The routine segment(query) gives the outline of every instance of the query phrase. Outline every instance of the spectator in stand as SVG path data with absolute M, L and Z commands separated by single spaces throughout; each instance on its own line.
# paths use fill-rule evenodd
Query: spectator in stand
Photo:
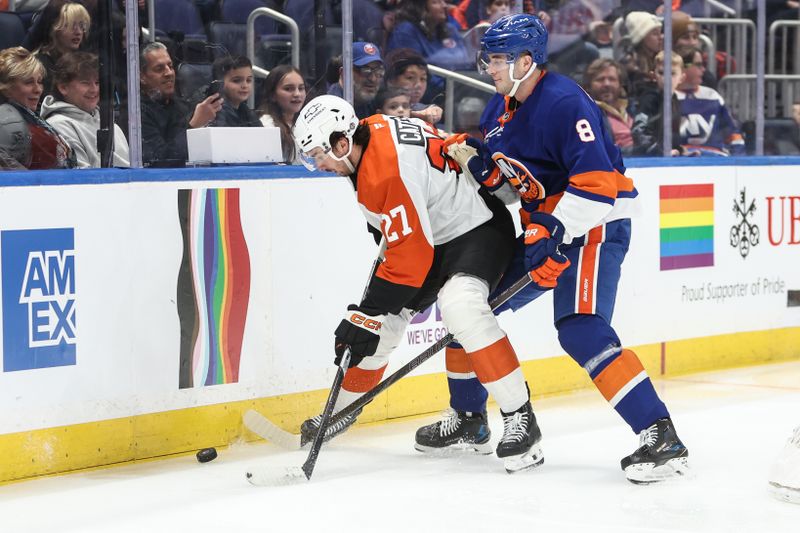
M 611 23 L 605 20 L 598 20 L 589 24 L 589 32 L 585 40 L 596 47 L 598 52 L 598 57 L 612 59 L 614 54 L 613 45 L 613 28 Z
M 79 50 L 84 44 L 87 37 L 91 23 L 91 15 L 81 3 L 61 0 L 52 0 L 42 12 L 38 21 L 32 28 L 27 48 L 34 52 L 45 67 L 46 71 L 44 82 L 44 95 L 52 94 L 52 75 L 56 63 L 61 56 L 67 53 Z
M 48 0 L 16 0 L 14 7 L 14 11 L 23 13 L 39 11 L 45 8 L 48 3 Z M 5 5 L 3 10 L 7 10 L 10 2 L 7 0 L 3 0 L 0 4 L 1 6 Z
M 656 56 L 656 78 L 657 86 L 656 90 L 644 93 L 638 101 L 637 110 L 631 130 L 634 142 L 634 150 L 632 155 L 659 156 L 663 155 L 663 113 L 662 108 L 664 84 L 664 71 L 663 66 L 664 52 L 660 51 Z M 677 53 L 672 52 L 671 59 L 671 80 L 672 104 L 671 108 L 672 134 L 672 156 L 687 155 L 697 154 L 685 154 L 680 144 L 680 105 L 676 93 L 678 86 L 684 81 L 683 60 Z
M 377 108 L 375 113 L 404 118 L 411 118 L 411 108 L 409 95 L 403 89 L 392 87 L 387 87 L 380 90 L 375 100 Z
M 628 14 L 625 18 L 624 54 L 620 62 L 625 69 L 628 81 L 628 95 L 635 99 L 642 93 L 655 88 L 655 55 L 663 49 L 663 38 L 661 21 L 654 15 L 650 13 L 635 11 Z
M 247 102 L 253 90 L 253 74 L 252 63 L 248 58 L 240 56 L 226 56 L 216 60 L 212 67 L 213 79 L 223 81 L 222 93 L 223 101 L 222 107 L 212 122 L 209 126 L 222 127 L 261 127 L 262 125 L 254 111 L 248 107 Z
M 606 127 L 612 134 L 615 142 L 625 156 L 630 155 L 633 151 L 633 139 L 631 133 L 633 119 L 628 112 L 628 102 L 624 90 L 624 72 L 620 65 L 612 59 L 597 59 L 591 63 L 584 73 L 583 86 L 586 91 L 596 102 L 603 113 Z
M 213 121 L 223 105 L 223 98 L 218 94 L 214 94 L 199 102 L 190 113 L 188 104 L 175 94 L 175 72 L 172 60 L 165 45 L 155 42 L 149 44 L 142 50 L 140 60 L 142 155 L 144 163 L 154 166 L 183 166 L 188 156 L 186 129 L 204 127 Z
M 400 48 L 391 51 L 386 55 L 387 71 L 386 85 L 390 87 L 395 87 L 404 89 L 410 97 L 411 105 L 411 117 L 419 118 L 433 124 L 437 124 L 442 119 L 443 109 L 435 104 L 423 103 L 428 101 L 428 83 L 429 75 L 427 61 L 414 50 L 407 48 Z
M 689 15 L 681 11 L 673 11 L 672 16 L 673 24 L 672 33 L 673 51 L 682 48 L 694 47 L 702 50 L 699 27 Z M 717 86 L 717 76 L 722 77 L 727 74 L 726 63 L 728 55 L 724 52 L 719 51 L 715 53 L 717 61 L 717 73 L 713 73 L 707 70 L 704 71 L 702 85 L 715 89 Z M 707 61 L 706 53 L 703 60 Z M 732 63 L 732 67 L 735 67 L 735 63 Z
M 264 83 L 262 99 L 258 111 L 262 125 L 268 127 L 279 127 L 280 131 L 284 161 L 293 164 L 302 164 L 296 152 L 295 144 L 292 135 L 292 129 L 298 113 L 305 103 L 307 94 L 305 82 L 300 71 L 293 66 L 284 64 L 278 66 L 271 70 Z
M 472 70 L 474 66 L 474 58 L 469 56 L 467 49 L 454 21 L 448 17 L 445 0 L 403 0 L 396 14 L 396 24 L 388 40 L 387 51 L 399 48 L 411 48 L 426 59 L 428 63 L 451 70 Z M 443 81 L 435 84 L 443 86 Z
M 100 128 L 100 115 L 98 106 L 100 97 L 99 80 L 99 61 L 96 55 L 85 52 L 75 52 L 62 55 L 56 65 L 53 94 L 45 97 L 42 104 L 41 115 L 68 143 L 76 155 L 78 168 L 101 168 L 101 159 L 97 144 L 97 133 Z M 115 123 L 114 128 L 114 147 L 112 167 L 129 167 L 129 147 L 123 131 Z
M 511 13 L 511 0 L 487 0 L 485 8 L 485 12 L 483 17 L 479 24 L 491 24 L 500 18 Z
M 41 119 L 36 110 L 42 94 L 45 69 L 39 60 L 30 52 L 22 47 L 12 47 L 0 51 L 0 168 L 12 170 L 37 169 L 62 169 L 75 167 L 75 158 L 67 142 L 48 123 Z
M 377 46 L 372 43 L 359 41 L 352 44 L 352 61 L 353 67 L 352 71 L 354 108 L 357 116 L 361 118 L 365 118 L 375 113 L 374 99 L 378 91 L 382 86 L 385 73 L 385 65 Z M 339 80 L 328 89 L 328 93 L 342 98 L 344 93 L 343 84 L 343 67 L 339 67 Z
M 705 68 L 701 51 L 696 46 L 683 49 L 676 50 L 683 60 L 685 72 L 684 80 L 678 87 L 676 94 L 680 104 L 681 123 L 680 130 L 681 145 L 688 151 L 695 152 L 699 155 L 744 155 L 745 147 L 740 127 L 726 106 L 723 97 L 715 90 L 701 85 Z
M 557 1 L 527 1 L 522 4 L 526 13 L 533 14 L 538 10 L 540 14 L 549 13 L 547 19 L 541 18 L 548 30 L 548 69 L 568 76 L 580 84 L 584 72 L 590 63 L 599 57 L 599 49 L 586 38 L 591 29 L 591 24 L 604 18 L 610 10 L 610 5 L 601 5 L 602 2 L 582 0 L 559 0 Z

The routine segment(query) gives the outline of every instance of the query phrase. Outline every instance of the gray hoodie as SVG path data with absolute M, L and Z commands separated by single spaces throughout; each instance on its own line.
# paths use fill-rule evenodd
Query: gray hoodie
M 79 168 L 100 168 L 100 155 L 97 149 L 97 131 L 100 127 L 100 118 L 98 110 L 91 114 L 84 111 L 76 106 L 60 100 L 56 100 L 51 94 L 44 98 L 41 109 L 41 117 L 47 121 L 68 143 L 76 155 Z M 113 166 L 118 167 L 129 167 L 129 146 L 122 130 L 115 123 L 114 128 L 114 143 Z

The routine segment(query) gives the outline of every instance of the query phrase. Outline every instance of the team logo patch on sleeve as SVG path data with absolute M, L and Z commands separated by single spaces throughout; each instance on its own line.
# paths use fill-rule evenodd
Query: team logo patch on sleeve
M 500 171 L 500 172 L 517 191 L 525 202 L 530 202 L 543 199 L 546 192 L 544 187 L 520 161 L 509 157 L 497 151 L 492 157 Z

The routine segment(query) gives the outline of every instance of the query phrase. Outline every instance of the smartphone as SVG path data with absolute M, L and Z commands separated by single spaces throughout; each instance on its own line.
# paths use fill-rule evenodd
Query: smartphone
M 206 98 L 215 94 L 219 94 L 221 98 L 222 94 L 224 85 L 224 81 L 220 80 L 213 80 L 209 85 L 206 90 L 205 94 Z

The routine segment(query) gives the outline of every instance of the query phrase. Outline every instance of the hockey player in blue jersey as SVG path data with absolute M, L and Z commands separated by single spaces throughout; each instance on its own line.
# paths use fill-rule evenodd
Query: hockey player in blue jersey
M 521 200 L 521 218 L 525 230 L 516 259 L 503 280 L 514 280 L 528 270 L 534 280 L 529 291 L 514 298 L 499 310 L 518 309 L 549 290 L 554 290 L 554 320 L 561 346 L 588 373 L 601 393 L 640 438 L 640 447 L 620 463 L 628 479 L 635 483 L 649 483 L 682 475 L 688 469 L 688 452 L 677 436 L 667 408 L 659 398 L 636 353 L 624 347 L 611 324 L 622 262 L 629 247 L 632 216 L 637 208 L 637 190 L 626 175 L 620 152 L 604 129 L 600 109 L 574 81 L 541 67 L 546 61 L 547 30 L 538 18 L 529 14 L 505 16 L 490 26 L 482 40 L 481 63 L 497 88 L 483 115 L 484 144 L 463 135 L 449 138 L 449 153 L 488 189 L 508 202 Z M 489 441 L 489 430 L 485 417 L 487 393 L 471 372 L 469 357 L 454 344 L 447 348 L 446 363 L 452 403 L 445 419 L 417 430 L 416 447 L 422 452 Z M 519 420 L 519 457 L 512 471 L 532 468 L 542 462 L 537 442 L 541 435 L 532 412 Z M 538 451 L 533 458 L 527 457 L 527 449 Z

